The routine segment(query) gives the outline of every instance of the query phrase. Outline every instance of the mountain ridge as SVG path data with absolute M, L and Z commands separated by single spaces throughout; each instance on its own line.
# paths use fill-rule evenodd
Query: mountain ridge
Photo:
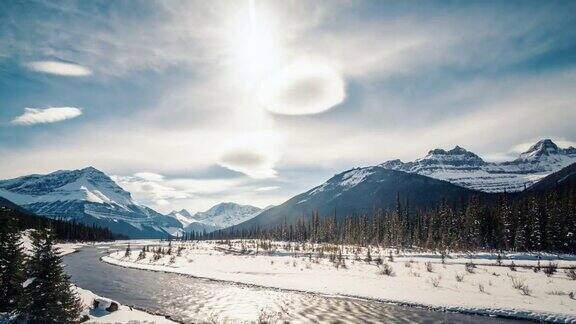
M 384 162 L 378 165 L 387 169 L 419 174 L 447 181 L 471 189 L 487 192 L 515 192 L 523 190 L 544 177 L 567 166 L 576 161 L 576 151 L 575 147 L 559 148 L 551 139 L 543 139 L 532 145 L 527 151 L 520 153 L 518 157 L 512 161 L 498 162 L 486 162 L 479 156 L 458 146 L 450 150 L 438 149 L 430 150 L 426 156 L 409 162 L 403 162 L 397 159 Z
M 205 211 L 192 214 L 185 209 L 178 211 L 173 211 L 167 214 L 180 220 L 185 227 L 185 229 L 189 227 L 195 231 L 206 228 L 208 231 L 218 229 L 224 228 L 236 225 L 242 222 L 246 221 L 260 213 L 263 209 L 250 205 L 245 205 L 232 202 L 223 202 L 215 205 Z
M 253 218 L 232 228 L 237 229 L 251 229 L 257 227 L 264 227 L 275 226 L 282 222 L 292 223 L 299 217 L 309 218 L 315 211 L 324 216 L 332 215 L 337 218 L 370 213 L 377 209 L 386 209 L 394 206 L 398 198 L 408 202 L 411 208 L 424 208 L 433 206 L 441 199 L 447 199 L 453 201 L 476 194 L 482 195 L 484 193 L 455 185 L 449 182 L 417 174 L 387 169 L 379 166 L 362 168 L 355 168 L 336 174 L 324 183 L 289 199 L 282 204 L 265 211 Z
M 161 238 L 177 235 L 183 230 L 180 223 L 171 218 L 161 214 L 150 208 L 136 203 L 132 199 L 131 194 L 123 189 L 103 172 L 93 167 L 87 167 L 82 169 L 72 170 L 59 170 L 44 175 L 36 174 L 18 177 L 13 179 L 0 180 L 0 196 L 11 201 L 36 214 L 53 219 L 60 218 L 77 221 L 90 225 L 95 224 L 99 226 L 106 227 L 119 234 L 123 234 L 135 238 Z

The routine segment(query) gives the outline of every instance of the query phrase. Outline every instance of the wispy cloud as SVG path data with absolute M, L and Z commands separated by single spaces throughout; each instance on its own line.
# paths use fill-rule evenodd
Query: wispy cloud
M 276 190 L 281 188 L 278 186 L 266 186 L 268 187 L 263 187 L 257 188 L 254 190 L 260 192 L 265 191 L 271 191 Z
M 79 108 L 73 107 L 52 107 L 43 109 L 39 108 L 25 108 L 23 114 L 13 119 L 11 123 L 15 125 L 31 125 L 45 123 L 53 123 L 58 122 L 69 119 L 75 118 L 81 115 L 83 111 Z
M 162 181 L 164 178 L 165 177 L 161 175 L 156 173 L 148 172 L 138 172 L 140 173 L 135 173 L 134 176 L 144 180 L 153 181 Z
M 92 71 L 88 68 L 78 64 L 65 62 L 53 61 L 35 61 L 25 64 L 29 69 L 36 72 L 59 75 L 64 76 L 73 76 L 77 77 L 82 76 L 87 76 L 92 74 Z

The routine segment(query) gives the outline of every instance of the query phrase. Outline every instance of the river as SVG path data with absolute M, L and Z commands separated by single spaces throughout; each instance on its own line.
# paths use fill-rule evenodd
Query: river
M 219 322 L 251 322 L 267 318 L 280 319 L 297 323 L 481 323 L 515 322 L 504 319 L 455 313 L 432 311 L 425 309 L 395 305 L 374 301 L 318 295 L 250 286 L 189 277 L 176 274 L 146 271 L 113 266 L 100 261 L 100 257 L 108 251 L 108 247 L 86 247 L 77 252 L 64 256 L 67 272 L 71 277 L 72 282 L 99 295 L 116 300 L 123 304 L 170 316 L 177 321 L 188 323 Z

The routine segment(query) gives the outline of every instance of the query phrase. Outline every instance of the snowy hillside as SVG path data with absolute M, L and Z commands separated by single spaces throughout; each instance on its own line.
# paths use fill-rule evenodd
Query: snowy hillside
M 130 193 L 125 191 L 104 173 L 92 167 L 88 167 L 80 170 L 61 170 L 45 175 L 30 175 L 8 180 L 0 180 L 0 196 L 5 198 L 41 216 L 74 220 L 91 225 L 95 224 L 109 228 L 115 232 L 138 238 L 165 237 L 169 234 L 173 235 L 181 233 L 182 225 L 173 218 L 162 215 L 147 207 L 136 204 L 132 199 Z
M 242 205 L 230 202 L 227 202 L 218 204 L 203 212 L 198 212 L 192 216 L 188 211 L 184 209 L 180 211 L 174 211 L 169 214 L 168 215 L 177 219 L 182 223 L 184 227 L 194 231 L 198 231 L 204 229 L 204 227 L 209 231 L 229 227 L 246 221 L 258 215 L 263 210 L 257 207 L 248 205 Z
M 283 223 L 295 223 L 300 217 L 309 218 L 315 211 L 322 215 L 330 215 L 338 218 L 342 218 L 350 215 L 359 215 L 372 212 L 377 208 L 387 209 L 395 206 L 398 196 L 409 201 L 412 208 L 426 208 L 434 206 L 442 199 L 449 201 L 456 201 L 471 195 L 477 192 L 447 182 L 417 174 L 391 170 L 378 166 L 362 168 L 356 168 L 337 174 L 321 185 L 293 197 L 282 204 L 261 212 L 255 217 L 236 226 L 237 229 L 250 229 L 258 227 L 264 228 L 277 226 Z
M 191 217 L 193 216 L 185 209 L 183 209 L 179 211 L 173 211 L 166 215 L 177 220 L 178 221 L 185 227 L 197 221 Z
M 542 178 L 571 164 L 576 162 L 576 148 L 570 147 L 565 149 L 559 148 L 552 140 L 546 139 L 538 142 L 525 152 L 521 153 L 518 158 L 512 161 L 497 163 L 486 162 L 477 155 L 458 146 L 451 150 L 433 149 L 425 157 L 412 162 L 403 162 L 399 160 L 392 160 L 379 165 L 383 168 L 419 174 L 451 182 L 469 188 L 487 192 L 520 191 Z
M 204 212 L 199 212 L 194 215 L 194 219 L 205 224 L 208 224 L 220 228 L 226 228 L 241 223 L 254 217 L 261 212 L 261 209 L 257 207 L 248 205 L 242 205 L 230 202 L 224 202 L 216 205 Z

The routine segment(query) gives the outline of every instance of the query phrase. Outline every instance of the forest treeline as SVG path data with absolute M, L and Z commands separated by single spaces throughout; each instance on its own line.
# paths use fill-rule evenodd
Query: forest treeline
M 424 210 L 416 210 L 409 208 L 409 202 L 397 197 L 396 207 L 391 210 L 375 210 L 372 214 L 354 215 L 342 218 L 314 213 L 309 218 L 301 217 L 294 223 L 283 223 L 271 228 L 253 228 L 248 230 L 226 229 L 210 233 L 189 233 L 183 239 L 222 239 L 251 238 L 300 242 L 322 242 L 338 244 L 352 244 L 365 246 L 370 244 L 394 248 L 418 248 L 436 250 L 466 251 L 474 250 L 542 251 L 576 253 L 576 191 L 573 187 L 539 192 L 530 192 L 519 194 L 510 194 L 478 195 L 456 203 L 449 203 L 445 200 L 441 201 L 435 207 Z
M 0 206 L 0 226 L 6 226 L 6 222 L 11 219 L 14 220 L 14 228 L 19 231 L 27 229 L 38 229 L 51 228 L 54 236 L 56 240 L 69 241 L 107 241 L 119 239 L 125 239 L 128 237 L 112 233 L 109 229 L 100 227 L 94 225 L 90 226 L 72 221 L 45 218 L 13 208 L 4 206 Z

